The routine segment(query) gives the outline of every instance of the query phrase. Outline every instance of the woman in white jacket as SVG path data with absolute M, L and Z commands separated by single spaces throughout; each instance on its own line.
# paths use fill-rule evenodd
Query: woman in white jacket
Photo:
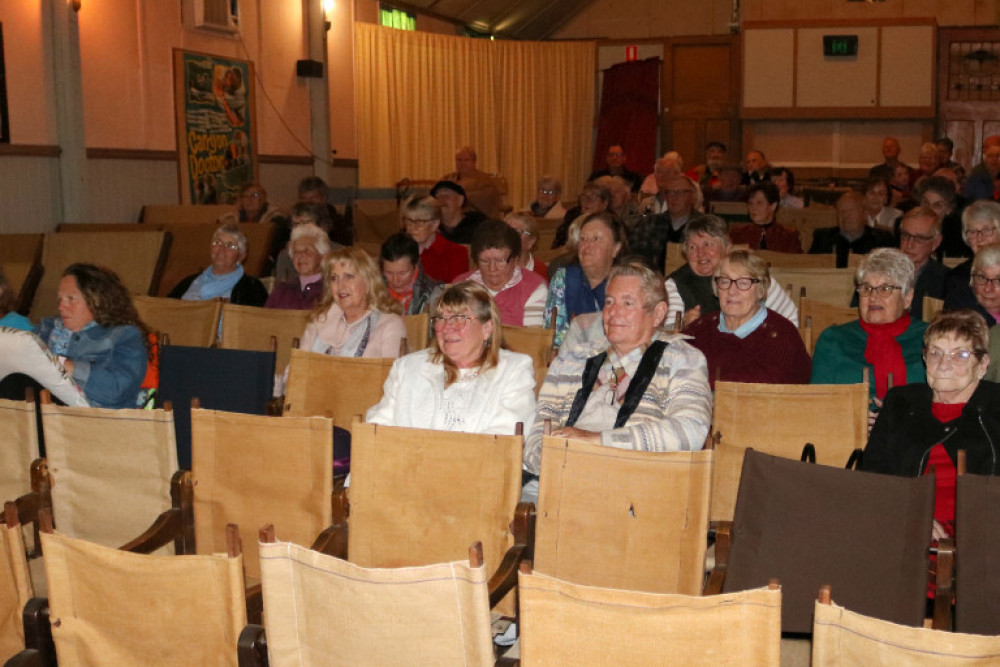
M 535 404 L 533 364 L 529 356 L 501 349 L 502 335 L 499 313 L 488 292 L 481 285 L 467 281 L 452 286 L 432 305 L 431 320 L 436 335 L 429 348 L 406 356 L 395 362 L 385 383 L 382 401 L 367 411 L 366 420 L 376 424 L 488 434 L 514 434 L 517 422 L 527 425 L 533 423 Z

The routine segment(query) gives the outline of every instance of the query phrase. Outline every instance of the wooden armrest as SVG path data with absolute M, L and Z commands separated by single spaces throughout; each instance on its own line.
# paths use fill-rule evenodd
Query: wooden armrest
M 263 626 L 256 624 L 249 624 L 241 631 L 238 641 L 238 663 L 240 667 L 265 667 L 269 666 L 265 630 Z
M 932 628 L 939 630 L 952 631 L 952 606 L 954 590 L 955 543 L 953 538 L 947 538 L 939 541 L 937 548 L 936 583 Z
M 190 471 L 180 470 L 174 473 L 171 480 L 171 490 L 172 508 L 160 514 L 149 527 L 140 535 L 124 545 L 119 549 L 135 553 L 150 553 L 174 541 L 176 555 L 195 553 L 193 506 L 193 484 Z
M 47 598 L 31 598 L 25 606 L 22 616 L 26 648 L 37 651 L 41 659 L 41 663 L 47 667 L 53 667 L 57 666 L 55 648 L 52 638 L 49 617 L 49 606 Z
M 491 608 L 495 606 L 500 600 L 516 586 L 520 562 L 533 559 L 535 524 L 535 507 L 533 503 L 519 503 L 515 511 L 514 519 L 511 523 L 510 528 L 514 538 L 514 544 L 505 554 L 500 564 L 488 581 L 488 585 Z
M 284 411 L 284 406 L 285 396 L 280 396 L 278 397 L 273 397 L 267 401 L 265 412 L 266 415 L 271 416 L 282 416 Z
M 732 522 L 726 521 L 720 521 L 715 532 L 715 565 L 710 574 L 703 595 L 712 595 L 721 593 L 724 583 L 727 569 L 731 539 Z
M 332 510 L 332 523 L 317 536 L 310 548 L 325 554 L 346 560 L 348 553 L 348 537 L 349 527 L 348 522 L 349 508 L 348 489 L 341 487 L 334 491 L 331 498 Z
M 173 508 L 160 514 L 149 528 L 145 530 L 142 534 L 120 547 L 120 550 L 144 554 L 149 554 L 179 538 L 183 528 L 182 510 Z

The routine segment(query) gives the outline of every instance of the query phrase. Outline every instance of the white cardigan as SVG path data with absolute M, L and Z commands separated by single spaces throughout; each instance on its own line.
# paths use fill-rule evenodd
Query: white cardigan
M 466 422 L 469 432 L 485 434 L 514 435 L 516 422 L 522 422 L 526 432 L 534 420 L 535 401 L 533 364 L 529 356 L 501 349 L 497 366 L 481 374 L 476 380 L 475 394 Z M 395 362 L 385 383 L 382 401 L 367 411 L 366 421 L 377 424 L 432 429 L 442 408 L 445 374 L 444 365 L 429 361 L 430 350 L 426 349 L 402 357 Z

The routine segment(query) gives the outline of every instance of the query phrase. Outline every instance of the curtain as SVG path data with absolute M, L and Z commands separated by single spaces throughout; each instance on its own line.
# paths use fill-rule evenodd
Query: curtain
M 370 24 L 356 23 L 355 84 L 358 120 L 359 183 L 361 187 L 390 187 L 401 178 L 434 179 L 454 170 L 454 153 L 465 144 L 476 148 L 479 169 L 507 177 L 509 203 L 518 210 L 532 201 L 536 179 L 545 172 L 563 180 L 565 199 L 571 199 L 587 173 L 593 129 L 596 49 L 592 42 L 548 43 L 480 40 L 390 29 Z
M 646 60 L 621 63 L 613 66 L 604 72 L 600 111 L 597 123 L 597 136 L 592 164 L 593 170 L 603 169 L 608 148 L 612 145 L 619 144 L 624 146 L 627 156 L 627 168 L 642 175 L 651 173 L 656 159 L 656 137 L 658 121 L 660 65 L 660 58 L 651 58 Z

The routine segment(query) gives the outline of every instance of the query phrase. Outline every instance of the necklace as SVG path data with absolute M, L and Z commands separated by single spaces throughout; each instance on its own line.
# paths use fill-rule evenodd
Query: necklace
M 480 373 L 482 367 L 477 367 L 473 368 L 465 368 L 459 369 L 459 375 L 456 382 L 467 382 L 475 380 Z

